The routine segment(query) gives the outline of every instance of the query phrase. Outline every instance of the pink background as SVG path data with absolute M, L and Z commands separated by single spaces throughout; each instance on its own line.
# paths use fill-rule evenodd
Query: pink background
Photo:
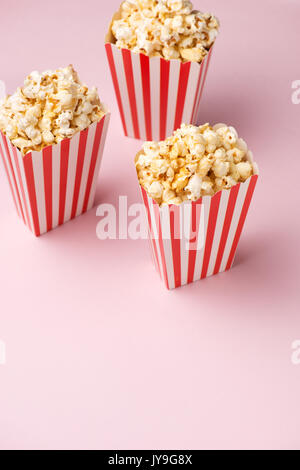
M 39 239 L 33 237 L 16 217 L 2 165 L 0 175 L 0 282 L 1 288 L 0 339 L 6 342 L 7 364 L 0 366 L 0 449 L 24 448 L 177 449 L 300 448 L 300 368 L 291 364 L 291 342 L 300 338 L 299 291 L 300 260 L 299 251 L 299 129 L 300 107 L 291 103 L 291 82 L 299 78 L 300 0 L 271 0 L 242 2 L 238 0 L 194 0 L 195 7 L 215 13 L 221 19 L 222 27 L 215 51 L 202 104 L 200 121 L 232 123 L 248 142 L 260 166 L 261 176 L 232 271 L 171 292 L 166 290 L 152 267 L 146 241 L 99 241 L 96 237 L 96 209 Z M 104 33 L 118 1 L 81 0 L 23 1 L 10 0 L 1 6 L 0 41 L 2 45 L 0 76 L 11 93 L 31 70 L 53 68 L 73 63 L 85 82 L 98 85 L 101 98 L 110 106 L 112 117 L 97 193 L 97 203 L 116 203 L 119 195 L 129 195 L 129 203 L 140 201 L 132 160 L 141 143 L 123 137 L 103 44 Z

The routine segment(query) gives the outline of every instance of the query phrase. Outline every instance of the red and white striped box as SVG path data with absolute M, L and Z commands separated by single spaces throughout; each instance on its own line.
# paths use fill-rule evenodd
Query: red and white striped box
M 259 172 L 256 164 L 254 163 L 255 173 L 246 182 L 237 184 L 229 190 L 221 190 L 213 196 L 205 196 L 195 202 L 186 201 L 179 205 L 171 205 L 159 206 L 146 192 L 141 186 L 141 191 L 146 213 L 149 231 L 149 237 L 155 266 L 168 289 L 173 289 L 230 269 L 232 265 L 258 177 Z
M 70 139 L 66 139 L 55 145 L 49 146 L 38 152 L 32 151 L 24 156 L 0 130 L 0 152 L 16 208 L 18 214 L 34 235 L 39 236 L 76 217 L 93 207 L 98 176 L 111 113 L 107 111 L 100 121 L 93 123 L 86 129 L 77 133 Z
M 130 50 L 117 48 L 113 42 L 112 32 L 108 32 L 105 46 L 113 82 L 120 113 L 125 135 L 133 138 L 150 141 L 156 141 L 163 140 L 180 126 L 182 122 L 189 124 L 196 124 L 202 95 L 212 52 L 212 47 L 202 63 L 188 62 L 184 63 L 179 60 L 168 61 L 159 57 L 149 57 L 141 53 L 134 53 Z M 113 20 L 119 18 L 119 13 L 114 16 Z

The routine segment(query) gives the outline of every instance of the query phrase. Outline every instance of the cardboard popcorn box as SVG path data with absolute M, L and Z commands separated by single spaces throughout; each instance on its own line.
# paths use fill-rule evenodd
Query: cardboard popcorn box
M 114 38 L 111 32 L 111 26 L 113 21 L 120 18 L 120 11 L 114 15 L 105 39 L 105 46 L 115 92 L 125 135 L 129 137 L 144 140 L 163 140 L 183 123 L 190 124 L 196 124 L 201 100 L 213 49 L 211 46 L 208 54 L 201 64 L 194 62 L 183 62 L 177 59 L 169 61 L 159 57 L 150 57 L 141 53 L 135 53 L 127 49 L 119 49 L 114 43 Z
M 18 214 L 34 235 L 39 236 L 87 211 L 93 206 L 94 202 L 97 181 L 110 118 L 110 114 L 106 108 L 106 114 L 97 122 L 92 123 L 88 128 L 54 145 L 48 146 L 39 152 L 33 151 L 23 155 L 1 131 L 0 133 L 0 152 L 15 205 Z
M 229 190 L 218 191 L 214 196 L 204 196 L 195 202 L 186 201 L 179 205 L 167 205 L 161 206 L 147 194 L 146 190 L 140 186 L 143 201 L 145 208 L 149 234 L 153 257 L 156 268 L 168 289 L 173 289 L 230 269 L 233 263 L 250 204 L 259 174 L 258 166 L 252 161 L 254 168 L 254 174 L 243 183 L 238 183 Z

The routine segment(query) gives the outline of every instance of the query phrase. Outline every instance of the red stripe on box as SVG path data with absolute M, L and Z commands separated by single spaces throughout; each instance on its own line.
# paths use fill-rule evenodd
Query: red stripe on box
M 182 120 L 186 94 L 188 82 L 190 71 L 191 64 L 192 63 L 189 62 L 185 63 L 181 63 L 180 66 L 180 71 L 178 88 L 176 108 L 176 112 L 174 124 L 174 128 L 175 130 L 181 126 Z
M 0 146 L 0 152 L 4 166 L 7 177 L 11 191 L 16 209 L 19 216 L 20 216 L 19 208 L 18 207 L 14 192 L 13 188 L 13 184 L 10 177 L 9 172 L 4 155 L 2 149 L 1 144 Z
M 92 184 L 94 176 L 99 150 L 100 143 L 103 131 L 104 123 L 105 119 L 101 119 L 101 121 L 97 123 L 97 126 L 94 140 L 91 161 L 90 166 L 87 183 L 85 196 L 83 206 L 83 212 L 86 212 L 88 205 L 90 194 Z
M 74 190 L 72 208 L 71 215 L 71 219 L 74 219 L 76 215 L 80 190 L 84 163 L 86 148 L 88 133 L 88 128 L 80 132 L 80 136 L 78 150 L 78 155 L 76 171 Z
M 180 224 L 181 223 L 180 218 L 180 206 L 171 205 L 169 206 L 170 222 L 170 231 L 171 237 L 172 251 L 174 274 L 174 278 L 175 288 L 180 287 L 181 285 L 181 255 Z
M 26 199 L 23 183 L 20 169 L 17 152 L 17 150 L 14 146 L 12 147 L 13 155 L 17 171 L 17 175 L 19 183 L 21 190 L 23 205 L 25 209 L 25 214 L 27 222 L 26 225 L 32 230 L 30 219 L 29 212 Z
M 195 96 L 191 118 L 191 123 L 193 123 L 196 117 L 195 118 L 196 110 L 196 106 L 198 102 L 198 98 L 200 89 L 201 78 L 202 78 L 204 62 L 203 61 L 199 67 L 199 74 L 197 86 Z
M 142 82 L 143 91 L 144 113 L 146 132 L 147 140 L 152 141 L 152 129 L 151 106 L 151 102 L 150 79 L 150 58 L 143 54 L 140 54 L 140 63 Z
M 170 65 L 170 61 L 167 61 L 161 58 L 160 61 L 160 140 L 164 140 L 166 137 L 167 113 L 168 101 L 169 85 Z
M 127 86 L 128 94 L 130 105 L 132 120 L 134 130 L 134 134 L 135 138 L 140 139 L 140 135 L 138 121 L 137 106 L 135 92 L 134 79 L 133 74 L 133 70 L 131 58 L 131 54 L 130 50 L 122 49 L 122 54 L 125 73 Z
M 61 157 L 60 166 L 60 187 L 59 210 L 59 225 L 62 225 L 64 223 L 65 209 L 66 195 L 67 185 L 68 165 L 69 157 L 70 143 L 70 139 L 66 139 L 61 142 L 61 146 L 60 159 Z
M 25 224 L 27 224 L 26 223 L 21 202 L 21 200 L 19 192 L 15 174 L 12 163 L 10 153 L 7 142 L 6 137 L 1 132 L 3 142 L 5 149 L 9 165 L 13 179 L 13 181 L 17 197 L 21 213 L 22 218 Z
M 230 269 L 233 262 L 236 251 L 238 244 L 243 228 L 245 221 L 249 208 L 257 181 L 259 175 L 253 175 L 251 178 L 243 206 L 236 233 L 233 242 L 232 246 L 226 267 L 226 270 Z
M 202 279 L 206 277 L 210 259 L 212 247 L 215 231 L 221 195 L 221 191 L 220 191 L 212 197 L 211 202 L 209 218 L 206 236 L 206 242 L 204 254 L 201 278 Z
M 200 219 L 202 207 L 202 198 L 197 201 L 192 203 L 192 207 L 190 237 L 189 261 L 188 262 L 188 283 L 193 282 L 194 278 L 195 266 L 197 251 Z M 191 238 L 194 237 L 194 239 Z
M 150 242 L 152 244 L 156 260 L 156 262 L 159 272 L 160 276 L 162 277 L 158 255 L 156 244 L 154 240 L 154 235 L 153 231 L 152 222 L 149 205 L 148 198 L 146 191 L 141 187 L 142 196 L 144 203 L 146 209 L 149 227 L 150 237 L 151 237 Z
M 53 192 L 52 185 L 52 146 L 47 147 L 42 150 L 43 157 L 43 161 L 44 181 L 45 201 L 46 209 L 47 231 L 51 230 L 53 225 L 52 218 L 52 203 L 53 205 L 52 196 L 52 190 Z
M 152 202 L 154 210 L 155 217 L 155 221 L 157 229 L 159 240 L 159 245 L 162 264 L 163 272 L 163 277 L 165 281 L 165 283 L 168 289 L 169 289 L 169 284 L 167 271 L 165 257 L 164 247 L 163 243 L 162 232 L 160 216 L 159 205 L 153 200 Z
M 213 274 L 217 274 L 219 272 L 227 240 L 228 236 L 237 199 L 240 187 L 240 183 L 231 188 L 229 196 L 223 228 L 218 251 L 214 270 Z
M 34 232 L 36 236 L 40 236 L 39 215 L 38 217 L 37 201 L 36 197 L 35 184 L 33 168 L 32 159 L 32 153 L 27 153 L 24 158 L 24 167 L 27 186 L 28 191 L 32 214 L 34 227 Z
M 114 61 L 111 44 L 107 43 L 105 46 L 108 60 L 112 77 L 114 87 L 118 104 L 122 123 L 125 135 L 127 136 L 128 135 L 125 118 L 124 111 L 122 103 L 121 95 L 119 85 Z

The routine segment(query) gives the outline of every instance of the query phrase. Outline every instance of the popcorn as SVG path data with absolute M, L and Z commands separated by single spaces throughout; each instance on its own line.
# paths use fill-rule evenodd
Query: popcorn
M 231 163 L 218 160 L 214 163 L 214 164 L 212 168 L 215 175 L 215 176 L 220 177 L 226 176 L 228 174 L 230 166 L 230 164 Z
M 51 131 L 47 130 L 46 130 L 42 132 L 42 138 L 44 143 L 48 145 L 48 144 L 52 144 L 54 142 L 55 138 Z
M 236 167 L 241 179 L 244 180 L 245 180 L 251 176 L 252 172 L 252 168 L 249 162 L 241 162 L 237 164 Z
M 239 138 L 235 129 L 224 124 L 218 124 L 212 127 L 208 124 L 197 126 L 182 124 L 180 128 L 175 131 L 172 136 L 161 142 L 145 142 L 142 150 L 136 158 L 136 167 L 139 183 L 159 205 L 172 204 L 179 204 L 188 200 L 195 201 L 204 196 L 212 196 L 220 190 L 227 189 L 250 178 L 254 172 L 252 153 L 248 149 L 247 144 Z
M 188 199 L 196 200 L 200 198 L 202 186 L 202 178 L 198 175 L 200 174 L 194 174 L 190 179 L 188 184 L 185 188 L 186 191 L 188 191 Z
M 14 94 L 6 97 L 4 101 L 0 103 L 0 129 L 24 155 L 31 151 L 40 151 L 48 145 L 53 145 L 66 138 L 72 137 L 75 133 L 87 128 L 92 123 L 101 119 L 106 113 L 100 101 L 96 88 L 89 89 L 81 83 L 72 65 L 67 67 L 41 73 L 34 71 L 25 79 L 23 88 L 18 88 Z
M 140 52 L 150 56 L 159 56 L 168 60 L 177 59 L 201 63 L 208 53 L 218 34 L 219 22 L 216 17 L 193 9 L 192 3 L 188 0 L 127 0 L 122 3 L 119 18 L 114 20 L 111 26 L 111 31 L 114 37 L 116 46 L 120 48 L 130 49 L 134 52 Z
M 194 48 L 181 48 L 179 49 L 181 57 L 186 61 L 197 62 L 201 63 L 204 58 L 207 54 L 207 53 L 206 49 L 202 48 L 201 49 L 196 47 Z
M 163 191 L 163 187 L 158 181 L 153 181 L 149 187 L 149 193 L 152 198 L 157 199 L 161 198 L 162 193 Z

